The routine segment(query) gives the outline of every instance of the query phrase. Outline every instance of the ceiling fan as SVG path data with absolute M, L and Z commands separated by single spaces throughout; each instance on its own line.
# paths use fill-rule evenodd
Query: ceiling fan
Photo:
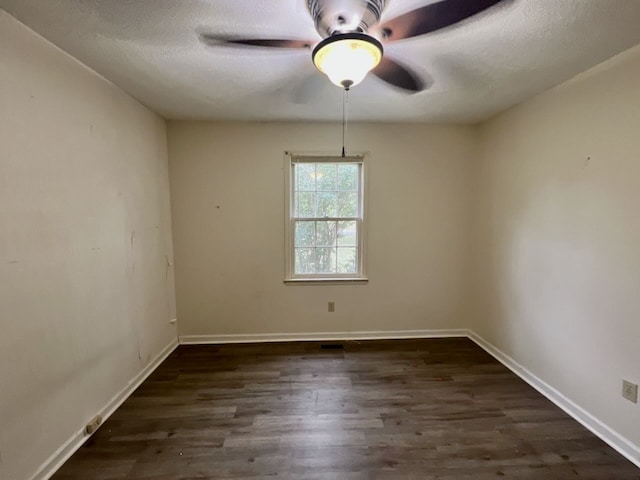
M 410 68 L 383 54 L 385 44 L 434 32 L 451 26 L 506 0 L 441 0 L 423 6 L 380 23 L 386 0 L 307 0 L 309 11 L 321 40 L 257 38 L 244 38 L 220 35 L 204 32 L 199 34 L 200 41 L 210 46 L 228 46 L 248 48 L 287 49 L 312 49 L 312 59 L 317 69 L 326 74 L 333 83 L 348 90 L 362 81 L 370 71 L 377 77 L 391 85 L 409 93 L 419 92 L 428 87 L 428 83 Z

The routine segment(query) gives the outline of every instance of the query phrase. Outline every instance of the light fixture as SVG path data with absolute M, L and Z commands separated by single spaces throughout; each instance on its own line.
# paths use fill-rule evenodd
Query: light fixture
M 383 55 L 383 48 L 381 43 L 372 36 L 362 33 L 351 32 L 349 33 L 338 33 L 324 39 L 314 48 L 312 58 L 315 65 L 321 72 L 325 73 L 334 84 L 347 89 L 358 84 L 366 77 L 367 73 L 378 65 Z

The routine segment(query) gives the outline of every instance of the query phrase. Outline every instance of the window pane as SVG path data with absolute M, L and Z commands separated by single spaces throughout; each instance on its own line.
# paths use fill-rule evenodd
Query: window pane
M 358 193 L 342 192 L 337 193 L 337 202 L 338 206 L 337 211 L 337 217 L 358 217 Z
M 338 190 L 347 191 L 358 191 L 358 166 L 354 164 L 344 164 L 342 165 L 338 165 L 338 174 L 337 176 Z
M 295 236 L 294 245 L 297 247 L 313 247 L 315 238 L 315 222 L 304 221 L 300 222 L 295 222 Z
M 343 222 L 337 222 L 337 246 L 357 246 L 357 223 L 354 221 L 347 221 Z
M 313 248 L 295 248 L 295 274 L 311 274 L 316 272 L 315 265 L 315 253 Z
M 356 260 L 357 256 L 357 249 L 350 247 L 343 248 L 337 248 L 337 269 L 338 273 L 357 273 L 357 264 Z
M 332 247 L 336 245 L 336 222 L 328 221 L 324 222 L 319 220 L 316 224 L 316 246 L 321 247 Z
M 311 192 L 296 192 L 295 216 L 303 218 L 306 217 L 315 217 L 315 198 L 316 194 Z
M 336 193 L 318 192 L 317 197 L 317 217 L 336 217 L 336 200 L 337 198 Z
M 315 164 L 301 163 L 295 165 L 296 179 L 296 191 L 315 191 Z
M 334 278 L 359 276 L 362 259 L 361 243 L 362 213 L 362 188 L 364 165 L 350 158 L 346 164 L 339 156 L 326 162 L 322 160 L 314 163 L 307 163 L 312 157 L 300 158 L 300 163 L 291 161 L 291 211 L 287 220 L 288 235 L 290 235 L 291 247 L 287 257 L 291 260 L 289 275 L 293 278 Z
M 317 182 L 317 191 L 336 191 L 337 164 L 325 164 L 319 163 L 321 164 L 317 164 L 316 176 Z
M 316 273 L 336 273 L 336 248 L 316 248 Z

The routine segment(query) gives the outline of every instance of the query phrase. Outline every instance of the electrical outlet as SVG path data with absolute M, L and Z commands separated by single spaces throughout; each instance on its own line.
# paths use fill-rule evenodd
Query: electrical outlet
M 624 398 L 634 403 L 638 403 L 638 385 L 626 380 L 623 380 L 622 394 L 623 398 Z
M 328 312 L 335 312 L 335 302 L 331 301 L 332 302 L 328 302 Z
M 85 427 L 85 434 L 90 435 L 94 433 L 102 423 L 103 419 L 102 416 L 98 415 L 92 419 Z

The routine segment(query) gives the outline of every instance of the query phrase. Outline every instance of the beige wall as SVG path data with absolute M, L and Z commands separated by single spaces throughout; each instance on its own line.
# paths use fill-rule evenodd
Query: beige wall
M 469 246 L 470 163 L 474 156 L 475 132 L 474 128 L 415 125 L 351 125 L 348 136 L 350 151 L 369 151 L 367 272 L 370 280 L 367 285 L 312 286 L 284 285 L 284 190 L 283 155 L 285 151 L 340 152 L 341 126 L 329 124 L 246 124 L 170 122 L 168 132 L 180 335 L 252 334 L 273 333 L 380 331 L 463 328 Z M 336 313 L 327 313 L 327 301 L 336 301 Z
M 474 176 L 478 186 L 476 201 L 476 258 L 478 262 L 476 300 L 475 330 L 530 371 L 630 441 L 640 461 L 640 407 L 620 398 L 623 377 L 640 384 L 640 107 L 640 51 L 639 47 L 490 121 L 482 130 L 484 152 Z
M 368 285 L 284 286 L 284 151 L 339 152 L 340 126 L 329 124 L 266 124 L 171 122 L 167 130 L 164 121 L 0 11 L 0 400 L 0 479 L 26 479 L 175 338 L 173 272 L 166 264 L 172 253 L 166 141 L 169 145 L 180 335 L 385 331 L 471 328 L 636 446 L 640 445 L 640 407 L 620 399 L 620 380 L 640 381 L 640 295 L 640 217 L 636 212 L 640 199 L 640 92 L 640 50 L 632 51 L 491 121 L 481 127 L 359 124 L 349 128 L 350 151 L 369 151 Z M 336 313 L 327 313 L 327 301 L 336 301 Z
M 132 99 L 30 31 L 0 10 L 0 329 L 0 476 L 5 480 L 23 480 L 30 477 L 42 463 L 77 432 L 154 357 L 176 337 L 175 327 L 167 323 L 174 315 L 173 279 L 164 257 L 172 253 L 165 122 Z

